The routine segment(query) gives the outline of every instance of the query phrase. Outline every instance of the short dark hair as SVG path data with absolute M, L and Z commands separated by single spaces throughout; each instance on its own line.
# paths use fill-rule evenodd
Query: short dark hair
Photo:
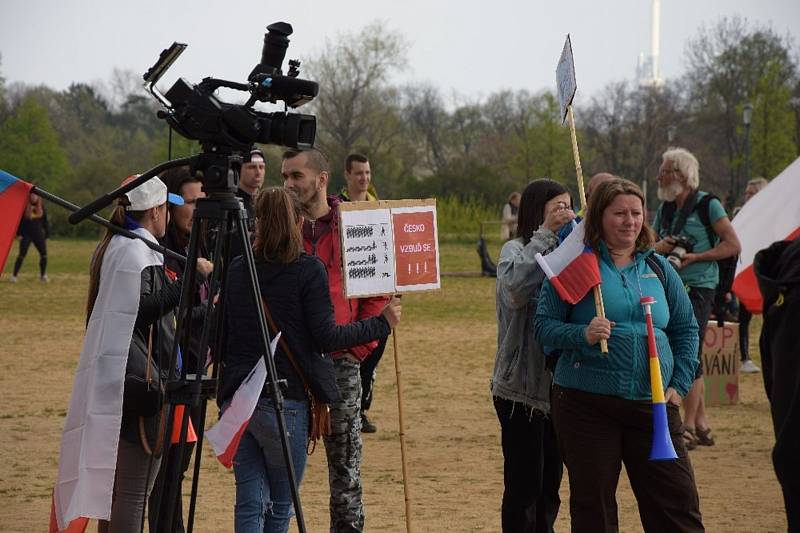
M 345 168 L 347 173 L 351 172 L 352 168 L 352 163 L 354 162 L 365 163 L 369 162 L 368 158 L 364 155 L 359 153 L 352 153 L 347 156 L 345 163 Z
M 591 200 L 587 205 L 585 220 L 585 243 L 590 246 L 598 253 L 600 241 L 604 239 L 602 223 L 603 213 L 618 195 L 632 195 L 638 197 L 642 203 L 643 217 L 643 224 L 640 233 L 637 237 L 635 245 L 636 251 L 645 251 L 653 246 L 655 239 L 655 234 L 648 224 L 646 216 L 646 202 L 642 191 L 637 184 L 626 179 L 620 178 L 615 178 L 601 183 L 592 193 Z
M 292 148 L 283 152 L 282 156 L 282 160 L 287 160 L 292 159 L 302 154 L 306 155 L 308 166 L 315 170 L 317 173 L 325 172 L 330 173 L 330 166 L 328 158 L 319 150 L 315 148 L 305 149 L 296 149 Z
M 522 193 L 518 213 L 518 228 L 517 232 L 518 236 L 522 238 L 524 245 L 529 242 L 534 231 L 536 231 L 544 223 L 544 210 L 546 203 L 555 197 L 569 192 L 562 184 L 550 179 L 544 178 L 532 181 L 526 187 Z
M 196 173 L 192 173 L 189 165 L 181 165 L 183 166 L 174 167 L 164 172 L 161 176 L 162 180 L 168 188 L 168 192 L 181 195 L 181 189 L 185 183 L 189 183 L 198 182 L 202 183 L 201 177 Z

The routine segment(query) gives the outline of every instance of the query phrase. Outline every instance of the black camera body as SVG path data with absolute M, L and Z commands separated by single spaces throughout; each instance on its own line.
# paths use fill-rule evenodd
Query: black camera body
M 676 270 L 682 269 L 683 258 L 685 254 L 693 252 L 695 241 L 690 237 L 683 235 L 678 235 L 676 236 L 671 236 L 675 244 L 671 252 L 667 253 L 667 259 L 672 263 Z
M 144 76 L 147 88 L 165 109 L 158 116 L 165 120 L 182 136 L 200 142 L 204 151 L 219 154 L 242 154 L 250 151 L 254 143 L 273 144 L 296 148 L 312 148 L 315 140 L 316 120 L 313 115 L 283 112 L 265 113 L 252 108 L 256 101 L 273 102 L 283 101 L 287 107 L 296 108 L 314 99 L 318 93 L 318 83 L 298 78 L 300 61 L 289 60 L 289 72 L 285 76 L 281 68 L 292 31 L 291 24 L 278 22 L 268 26 L 260 61 L 253 70 L 245 83 L 235 82 L 208 77 L 196 86 L 181 77 L 164 95 L 156 89 L 155 84 L 187 46 L 178 42 L 162 52 L 157 62 Z M 245 105 L 222 102 L 214 93 L 222 87 L 248 92 L 250 96 Z
M 166 113 L 162 112 L 161 116 L 182 136 L 199 141 L 203 147 L 228 147 L 235 152 L 248 153 L 254 143 L 273 144 L 297 148 L 310 148 L 314 144 L 316 124 L 314 115 L 281 112 L 267 113 L 257 111 L 246 105 L 239 105 L 222 102 L 214 96 L 211 80 L 194 86 L 181 77 L 165 94 L 173 106 L 172 112 Z

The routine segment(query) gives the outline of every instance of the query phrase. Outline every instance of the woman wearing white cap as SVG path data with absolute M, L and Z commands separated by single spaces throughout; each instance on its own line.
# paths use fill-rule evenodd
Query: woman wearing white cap
M 142 241 L 107 232 L 96 249 L 91 262 L 86 332 L 62 439 L 58 481 L 53 494 L 54 516 L 60 531 L 71 523 L 95 518 L 100 520 L 99 532 L 140 532 L 145 501 L 158 471 L 166 421 L 161 382 L 168 367 L 175 330 L 174 310 L 180 299 L 181 281 L 171 282 L 164 272 L 162 254 L 152 251 Z M 128 229 L 153 242 L 164 235 L 167 225 L 167 202 L 182 204 L 182 197 L 167 193 L 167 188 L 159 178 L 152 178 L 121 197 L 110 221 Z M 209 261 L 198 259 L 197 273 L 206 277 L 213 267 Z

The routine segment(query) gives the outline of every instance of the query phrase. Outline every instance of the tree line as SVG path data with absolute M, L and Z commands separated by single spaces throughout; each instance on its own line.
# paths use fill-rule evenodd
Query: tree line
M 533 178 L 550 177 L 575 189 L 575 171 L 568 128 L 561 125 L 557 96 L 550 90 L 503 89 L 480 99 L 448 94 L 432 83 L 396 83 L 407 70 L 408 39 L 381 23 L 372 23 L 359 31 L 338 36 L 305 62 L 304 76 L 320 82 L 320 96 L 301 111 L 317 115 L 317 146 L 331 158 L 333 191 L 343 186 L 343 159 L 354 150 L 370 157 L 375 184 L 382 198 L 454 197 L 500 208 L 511 191 L 522 189 Z M 700 30 L 685 46 L 686 74 L 659 87 L 639 86 L 629 81 L 613 82 L 575 108 L 579 145 L 585 174 L 608 171 L 646 185 L 652 206 L 655 201 L 655 178 L 663 149 L 676 144 L 695 152 L 701 164 L 701 187 L 739 204 L 747 178 L 759 176 L 771 179 L 800 154 L 800 73 L 793 41 L 769 28 L 732 17 Z M 82 205 L 118 185 L 123 177 L 149 168 L 168 158 L 169 128 L 156 117 L 157 104 L 141 90 L 138 74 L 117 69 L 105 84 L 75 83 L 65 90 L 0 81 L 0 168 Z M 96 235 L 96 229 L 86 224 L 74 228 L 66 222 L 66 213 L 51 209 L 56 235 Z M 280 147 L 268 146 L 267 183 L 279 184 Z M 171 144 L 173 158 L 199 152 L 198 144 L 174 135 Z M 750 176 L 746 176 L 746 133 L 742 118 L 745 104 L 753 106 L 749 132 Z

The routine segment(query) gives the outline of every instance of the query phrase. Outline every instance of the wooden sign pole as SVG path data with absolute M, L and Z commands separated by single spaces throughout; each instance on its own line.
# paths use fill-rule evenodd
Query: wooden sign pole
M 582 208 L 585 216 L 587 200 L 585 194 L 583 175 L 578 148 L 572 104 L 567 106 L 567 113 L 572 143 L 573 154 L 576 168 L 579 193 Z M 601 288 L 599 284 L 593 288 L 593 293 L 597 316 L 605 318 L 605 314 Z M 608 354 L 608 344 L 606 340 L 600 340 L 601 353 Z
M 397 328 L 392 330 L 394 354 L 396 374 L 398 407 L 399 428 L 399 432 L 404 493 L 405 507 L 406 529 L 408 533 L 413 532 L 411 513 L 411 501 L 410 482 L 406 457 L 405 434 L 402 392 L 402 385 L 400 363 L 397 336 Z

